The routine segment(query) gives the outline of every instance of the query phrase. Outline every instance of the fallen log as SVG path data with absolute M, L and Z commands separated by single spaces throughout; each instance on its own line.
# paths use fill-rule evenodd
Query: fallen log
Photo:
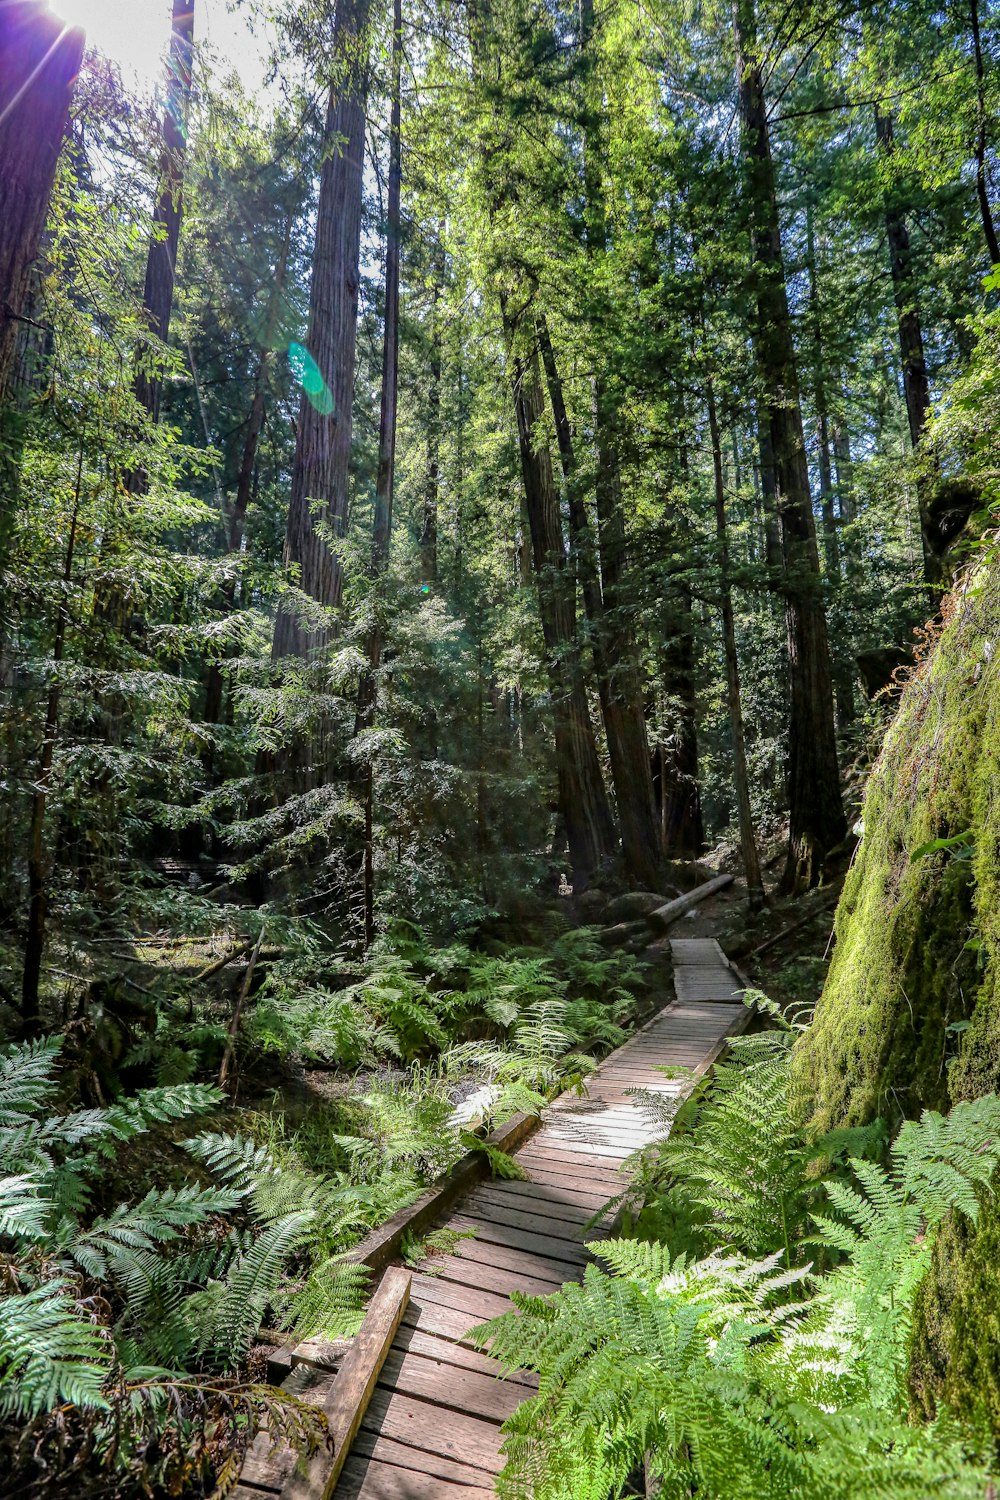
M 648 924 L 660 930 L 666 930 L 680 917 L 709 897 L 732 884 L 736 878 L 731 872 L 720 875 L 662 906 L 649 914 L 646 919 Z

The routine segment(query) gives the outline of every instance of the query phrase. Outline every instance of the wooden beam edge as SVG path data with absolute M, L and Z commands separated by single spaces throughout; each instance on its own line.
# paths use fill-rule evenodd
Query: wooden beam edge
M 405 1267 L 390 1267 L 383 1277 L 370 1303 L 361 1327 L 344 1359 L 324 1406 L 334 1447 L 317 1451 L 304 1467 L 295 1469 L 282 1490 L 280 1500 L 331 1500 L 342 1471 L 376 1386 L 379 1374 L 391 1347 L 409 1300 L 412 1273 Z

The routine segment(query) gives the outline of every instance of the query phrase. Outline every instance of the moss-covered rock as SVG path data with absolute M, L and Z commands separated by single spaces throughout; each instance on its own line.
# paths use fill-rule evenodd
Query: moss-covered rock
M 943 1404 L 977 1423 L 986 1423 L 995 1435 L 1000 1435 L 1000 1215 L 992 1202 L 988 1202 L 976 1227 L 956 1217 L 946 1223 L 935 1242 L 931 1267 L 918 1292 L 914 1313 L 914 1327 L 910 1373 L 911 1402 L 915 1415 L 930 1419 Z
M 916 1115 L 927 1106 L 946 1110 L 958 1100 L 1000 1090 L 1000 565 L 983 565 L 951 602 L 941 637 L 909 682 L 869 783 L 863 809 L 864 835 L 837 911 L 835 953 L 813 1025 L 798 1047 L 793 1063 L 804 1110 L 818 1129 Z M 969 1416 L 985 1415 L 1000 1440 L 1000 1206 L 990 1197 L 977 1227 L 958 1221 L 948 1224 L 935 1245 L 933 1264 L 920 1293 L 915 1319 L 910 1386 L 915 1409 L 930 1415 L 942 1402 Z M 956 839 L 950 847 L 926 847 Z
M 797 1082 L 818 1127 L 907 1115 L 1000 1088 L 1000 580 L 997 569 L 983 568 L 951 602 L 949 619 L 932 653 L 911 678 L 870 780 L 863 808 L 864 836 L 845 886 L 836 921 L 836 948 L 816 1019 L 795 1056 Z M 967 840 L 950 848 L 925 849 L 930 844 L 965 835 Z

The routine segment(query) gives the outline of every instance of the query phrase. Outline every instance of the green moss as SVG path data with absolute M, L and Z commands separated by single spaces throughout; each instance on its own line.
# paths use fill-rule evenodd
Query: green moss
M 1000 954 L 1000 679 L 1000 588 L 995 580 L 981 581 L 961 596 L 933 653 L 912 678 L 869 784 L 863 811 L 864 837 L 837 912 L 835 953 L 813 1026 L 795 1055 L 796 1082 L 817 1128 L 911 1114 L 1000 1087 L 1000 1000 L 997 959 Z M 913 851 L 932 840 L 951 837 L 970 829 L 976 844 L 971 860 L 942 849 L 912 860 Z
M 920 1287 L 914 1310 L 914 1328 L 910 1370 L 910 1391 L 913 1414 L 929 1420 L 943 1404 L 977 1423 L 985 1423 L 994 1434 L 1000 1434 L 1000 1215 L 994 1202 L 987 1204 L 976 1228 L 958 1218 L 945 1225 L 935 1244 L 931 1268 Z
M 837 913 L 835 952 L 814 1023 L 797 1048 L 793 1066 L 804 1115 L 819 1129 L 884 1117 L 890 1121 L 1000 1089 L 1000 568 L 993 562 L 954 601 L 940 640 L 908 685 L 869 784 L 863 811 L 864 836 Z M 987 1202 L 978 1226 L 951 1223 L 939 1238 L 916 1311 L 911 1373 L 914 1410 L 929 1414 L 942 1402 L 969 1416 L 984 1415 L 1000 1439 L 1000 1209 Z M 922 844 L 968 832 L 973 840 L 971 852 L 937 850 L 912 858 Z

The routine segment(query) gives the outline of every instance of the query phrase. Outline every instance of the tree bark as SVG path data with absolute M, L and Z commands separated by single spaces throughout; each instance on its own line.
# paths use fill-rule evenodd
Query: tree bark
M 41 967 L 46 938 L 49 897 L 47 864 L 45 854 L 45 824 L 48 800 L 52 785 L 55 743 L 58 732 L 62 684 L 60 674 L 64 655 L 66 634 L 70 619 L 69 608 L 84 462 L 84 442 L 81 436 L 76 471 L 74 505 L 68 536 L 62 576 L 62 590 L 56 616 L 52 658 L 53 671 L 48 691 L 42 741 L 34 784 L 28 835 L 27 866 L 29 905 L 22 977 L 22 1020 L 30 1032 L 38 1030 L 40 1023 L 40 990 Z
M 660 865 L 653 784 L 639 682 L 631 652 L 615 669 L 609 647 L 604 596 L 598 571 L 593 533 L 580 487 L 571 428 L 547 322 L 542 315 L 536 321 L 536 333 L 549 392 L 566 491 L 572 552 L 588 619 L 592 626 L 592 648 L 622 841 L 623 860 L 627 874 L 641 885 L 654 889 Z
M 987 167 L 987 112 L 985 90 L 985 75 L 980 30 L 978 0 L 970 0 L 970 15 L 976 78 L 976 143 L 975 147 L 977 196 L 988 253 L 993 267 L 1000 263 L 1000 245 L 989 202 Z
M 914 278 L 908 226 L 904 210 L 892 195 L 886 198 L 885 219 L 893 293 L 896 310 L 904 395 L 912 447 L 915 452 L 919 449 L 931 407 L 920 312 Z M 925 582 L 933 589 L 942 583 L 943 575 L 934 540 L 930 515 L 930 486 L 925 476 L 916 483 Z M 895 150 L 893 119 L 875 107 L 875 126 L 878 148 L 886 159 L 891 158 Z
M 771 155 L 762 72 L 756 42 L 753 0 L 735 0 L 734 26 L 757 305 L 754 346 L 764 412 L 770 437 L 778 511 L 781 524 L 790 690 L 788 785 L 790 814 L 789 847 L 782 887 L 789 892 L 804 889 L 819 882 L 825 855 L 845 838 L 846 828 L 840 784 L 833 713 L 831 664 L 803 432 L 795 354 L 783 262 L 774 168 Z
M 706 383 L 706 398 L 712 449 L 716 531 L 719 560 L 722 632 L 726 667 L 727 697 L 733 748 L 733 775 L 742 858 L 750 911 L 760 910 L 765 904 L 765 896 L 754 830 L 750 797 L 738 656 L 731 585 L 724 474 L 719 425 L 713 385 L 710 377 Z
M 193 37 L 195 0 L 173 0 L 165 111 L 163 116 L 159 185 L 147 258 L 142 304 L 149 327 L 159 344 L 165 344 L 168 338 L 183 208 L 183 188 L 187 138 L 187 122 L 192 82 Z M 135 395 L 154 423 L 158 422 L 162 395 L 162 376 L 155 346 L 141 353 L 135 379 Z
M 392 54 L 392 87 L 385 265 L 385 305 L 378 458 L 371 566 L 375 588 L 388 567 L 393 505 L 398 379 L 401 204 L 401 0 L 394 0 Z M 374 764 L 370 751 L 365 762 L 364 930 L 366 950 L 375 938 L 374 794 Z M 377 692 L 377 675 L 382 653 L 382 628 L 377 599 L 369 644 L 368 670 L 363 673 L 359 694 L 356 734 L 372 728 Z
M 83 58 L 84 32 L 65 26 L 41 0 L 9 0 L 0 7 L 0 568 L 5 563 L 15 513 L 20 441 L 14 394 L 19 334 L 50 200 L 57 162 L 66 131 L 73 86 Z
M 560 813 L 565 826 L 576 891 L 585 889 L 603 862 L 613 855 L 617 842 L 600 766 L 587 700 L 576 630 L 575 593 L 569 571 L 557 493 L 548 446 L 537 437 L 544 418 L 544 398 L 536 348 L 526 358 L 515 352 L 516 327 L 502 298 L 502 308 L 509 353 L 520 457 L 553 712 Z
M 347 529 L 349 464 L 351 453 L 359 281 L 359 261 L 368 76 L 367 30 L 371 0 L 346 0 L 338 6 L 335 43 L 336 75 L 331 86 L 325 128 L 325 157 L 321 173 L 306 347 L 300 354 L 303 389 L 298 421 L 284 553 L 286 568 L 298 570 L 297 587 L 310 599 L 332 610 L 340 605 L 343 567 L 334 547 Z M 272 657 L 306 656 L 326 644 L 328 628 L 311 628 L 300 620 L 295 602 L 286 598 L 277 610 Z
M 428 399 L 427 466 L 420 542 L 421 573 L 424 582 L 433 585 L 437 582 L 438 517 L 440 466 L 442 351 L 442 337 L 440 303 L 444 279 L 444 254 L 440 236 L 434 250 L 432 273 L 433 278 L 431 320 L 430 375 L 431 381 Z
M 289 214 L 272 282 L 264 334 L 258 358 L 253 397 L 248 418 L 235 494 L 228 520 L 225 549 L 230 556 L 242 550 L 246 517 L 251 498 L 259 444 L 266 413 L 267 384 L 273 357 L 272 347 L 279 317 L 295 216 Z M 217 724 L 222 713 L 223 675 L 219 661 L 212 660 L 206 679 L 203 720 L 207 724 Z M 235 581 L 228 581 L 223 591 L 222 607 L 229 613 L 235 602 Z

